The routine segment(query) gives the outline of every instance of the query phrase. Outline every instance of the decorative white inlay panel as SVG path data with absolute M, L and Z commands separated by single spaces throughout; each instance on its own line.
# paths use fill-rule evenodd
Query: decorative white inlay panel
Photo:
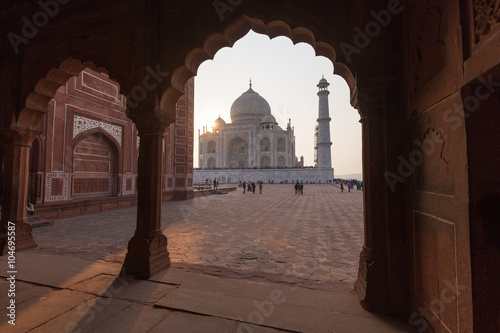
M 121 147 L 122 141 L 122 127 L 120 126 L 110 124 L 92 119 L 87 118 L 80 116 L 76 115 L 74 116 L 73 133 L 73 139 L 79 134 L 86 131 L 96 128 L 101 128 L 105 131 L 109 133 L 112 137 L 116 139 Z
M 65 173 L 46 173 L 45 188 L 46 192 L 45 197 L 45 202 L 68 200 L 69 184 L 69 175 Z
M 135 176 L 133 175 L 123 175 L 122 180 L 122 194 L 125 195 L 134 194 L 135 192 L 136 185 L 135 182 Z M 127 180 L 130 179 L 130 182 L 131 186 L 130 190 L 127 190 Z

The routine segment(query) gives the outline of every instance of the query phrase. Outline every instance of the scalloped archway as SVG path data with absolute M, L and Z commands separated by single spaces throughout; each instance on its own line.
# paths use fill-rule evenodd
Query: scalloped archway
M 222 33 L 213 33 L 204 40 L 202 47 L 196 47 L 187 53 L 184 65 L 176 68 L 170 77 L 171 87 L 162 93 L 160 104 L 161 109 L 166 110 L 170 110 L 175 107 L 176 102 L 183 94 L 185 85 L 189 79 L 196 75 L 199 67 L 204 61 L 213 59 L 218 51 L 225 47 L 232 47 L 234 43 L 246 35 L 251 30 L 269 36 L 271 39 L 280 36 L 288 37 L 295 44 L 303 42 L 308 44 L 315 50 L 316 56 L 323 56 L 329 59 L 334 65 L 334 73 L 342 77 L 347 83 L 350 89 L 351 101 L 351 105 L 359 111 L 356 82 L 354 76 L 348 66 L 340 62 L 336 62 L 336 52 L 334 47 L 328 43 L 316 40 L 314 33 L 310 29 L 303 27 L 291 28 L 289 24 L 281 20 L 274 20 L 266 24 L 263 20 L 250 17 L 246 15 L 242 15 L 225 29 Z

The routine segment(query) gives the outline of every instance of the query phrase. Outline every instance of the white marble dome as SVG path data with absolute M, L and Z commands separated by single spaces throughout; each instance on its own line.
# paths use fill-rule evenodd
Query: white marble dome
M 238 98 L 234 101 L 231 107 L 230 113 L 231 117 L 231 121 L 234 123 L 241 122 L 250 122 L 259 123 L 262 118 L 267 115 L 271 115 L 271 109 L 269 103 L 262 97 L 256 92 L 252 89 L 250 84 L 249 90 L 244 93 Z

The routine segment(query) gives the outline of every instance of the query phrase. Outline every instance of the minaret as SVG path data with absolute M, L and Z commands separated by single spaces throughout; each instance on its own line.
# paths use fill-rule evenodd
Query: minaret
M 318 160 L 317 164 L 318 168 L 325 168 L 332 169 L 331 150 L 332 143 L 330 137 L 330 125 L 331 119 L 329 115 L 329 106 L 328 97 L 330 93 L 328 89 L 329 84 L 325 78 L 323 77 L 317 86 L 319 89 L 318 95 L 319 97 L 319 115 L 317 120 L 318 124 L 318 131 L 317 146 Z

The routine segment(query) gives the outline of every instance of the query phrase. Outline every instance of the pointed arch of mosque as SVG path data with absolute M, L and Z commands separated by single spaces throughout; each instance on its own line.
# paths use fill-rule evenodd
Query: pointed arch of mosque
M 350 89 L 351 105 L 358 110 L 357 88 L 355 79 L 353 74 L 348 66 L 342 63 L 337 61 L 337 56 L 334 45 L 322 41 L 318 41 L 312 31 L 305 27 L 300 27 L 292 28 L 287 22 L 280 20 L 273 20 L 266 23 L 263 19 L 252 18 L 246 15 L 241 15 L 239 18 L 230 24 L 220 33 L 213 33 L 205 38 L 203 44 L 199 47 L 195 47 L 188 52 L 185 57 L 184 65 L 180 66 L 173 71 L 170 80 L 171 86 L 162 93 L 160 105 L 162 110 L 168 110 L 175 106 L 178 100 L 183 94 L 185 85 L 189 79 L 196 75 L 199 67 L 204 61 L 213 59 L 218 51 L 225 47 L 232 47 L 234 43 L 243 37 L 251 30 L 266 35 L 272 39 L 281 36 L 288 37 L 295 44 L 303 42 L 308 44 L 315 50 L 316 56 L 323 56 L 329 59 L 334 65 L 334 73 L 342 77 L 347 83 Z
M 113 163 L 111 170 L 113 174 L 119 171 L 121 167 L 121 160 L 122 150 L 118 141 L 114 138 L 107 132 L 100 128 L 95 128 L 83 132 L 79 134 L 74 138 L 73 143 L 73 151 L 85 140 L 91 139 L 97 144 L 102 144 L 108 148 L 110 152 L 111 156 L 109 156 Z
M 109 76 L 108 70 L 104 67 L 98 67 L 94 62 L 90 61 L 83 62 L 70 56 L 59 64 L 59 66 L 51 68 L 44 77 L 38 80 L 33 89 L 27 96 L 23 107 L 17 116 L 13 115 L 13 123 L 19 126 L 24 126 L 41 133 L 44 128 L 43 118 L 47 111 L 49 103 L 55 96 L 58 89 L 63 86 L 73 77 L 78 77 L 84 70 L 88 68 L 105 75 Z

